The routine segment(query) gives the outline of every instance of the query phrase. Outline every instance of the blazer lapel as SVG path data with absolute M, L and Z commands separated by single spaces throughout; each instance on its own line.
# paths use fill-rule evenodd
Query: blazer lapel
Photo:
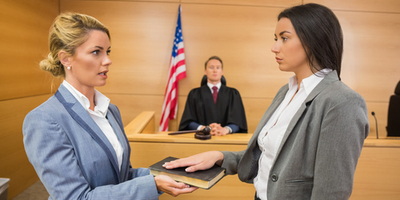
M 122 179 L 127 176 L 127 174 L 123 172 L 128 172 L 129 170 L 125 169 L 129 167 L 130 152 L 130 148 L 127 137 L 123 131 L 123 129 L 122 124 L 118 123 L 113 111 L 109 106 L 107 114 L 107 118 L 117 137 L 123 149 L 123 155 L 120 173 L 121 179 Z
M 283 146 L 300 118 L 301 117 L 308 106 L 315 98 L 321 92 L 329 85 L 333 82 L 339 80 L 336 71 L 333 71 L 328 74 L 325 77 L 312 91 L 307 97 L 303 104 L 301 105 L 299 109 L 295 114 L 290 122 L 290 123 L 285 133 L 277 152 L 278 156 Z M 275 159 L 276 160 L 277 156 Z
M 57 99 L 58 99 L 68 112 L 73 119 L 99 144 L 105 152 L 109 159 L 115 171 L 115 173 L 119 175 L 119 169 L 116 155 L 114 150 L 107 138 L 101 130 L 87 112 L 82 106 L 68 90 L 62 85 L 61 85 L 55 95 Z M 120 183 L 120 178 L 118 175 L 118 179 Z
M 258 125 L 249 143 L 254 144 L 258 141 L 257 140 L 258 136 L 265 125 L 284 99 L 287 91 L 288 91 L 288 85 L 286 85 L 280 89 L 277 94 L 273 101 L 266 111 L 258 124 Z

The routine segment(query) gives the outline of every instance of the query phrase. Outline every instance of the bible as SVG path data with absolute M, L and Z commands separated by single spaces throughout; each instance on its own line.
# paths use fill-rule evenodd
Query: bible
M 161 166 L 165 163 L 178 159 L 173 157 L 168 157 L 154 164 L 149 167 L 150 172 L 153 176 L 164 175 L 168 176 L 178 182 L 182 182 L 189 185 L 205 189 L 209 189 L 216 184 L 219 180 L 223 178 L 225 174 L 225 169 L 215 165 L 211 168 L 207 170 L 202 170 L 194 172 L 186 172 L 184 167 L 172 169 L 167 169 Z

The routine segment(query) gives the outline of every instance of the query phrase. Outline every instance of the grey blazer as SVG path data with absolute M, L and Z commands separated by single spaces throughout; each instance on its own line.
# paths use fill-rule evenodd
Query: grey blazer
M 349 199 L 352 191 L 353 179 L 358 159 L 365 139 L 368 135 L 369 129 L 367 110 L 364 99 L 357 93 L 349 88 L 339 80 L 335 70 L 326 76 L 314 89 L 306 99 L 292 119 L 286 131 L 270 172 L 267 191 L 268 200 L 296 199 L 331 200 Z M 258 161 L 261 154 L 257 141 L 258 136 L 261 130 L 283 100 L 288 90 L 288 84 L 280 89 L 264 115 L 249 142 L 246 150 L 239 152 L 223 152 L 224 156 L 222 167 L 226 168 L 228 174 L 237 174 L 242 182 L 252 183 L 258 172 Z
M 158 200 L 158 193 L 153 176 L 149 174 L 149 170 L 142 168 L 132 169 L 130 162 L 130 148 L 129 143 L 125 135 L 119 111 L 115 105 L 110 104 L 106 116 L 119 140 L 123 148 L 123 157 L 121 170 L 118 169 L 117 158 L 112 146 L 101 130 L 83 107 L 62 84 L 56 94 L 41 105 L 30 112 L 26 117 L 23 125 L 24 143 L 27 156 L 50 195 L 49 199 L 94 199 L 98 200 L 121 199 Z

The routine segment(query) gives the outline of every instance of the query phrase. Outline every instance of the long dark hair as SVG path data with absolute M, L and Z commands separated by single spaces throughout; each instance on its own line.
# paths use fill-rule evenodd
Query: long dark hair
M 328 7 L 313 3 L 296 6 L 286 9 L 279 14 L 278 21 L 282 18 L 288 18 L 291 22 L 305 50 L 312 72 L 314 73 L 322 69 L 327 68 L 338 71 L 337 72 L 339 79 L 340 76 L 343 48 L 343 36 L 340 24 L 334 13 Z

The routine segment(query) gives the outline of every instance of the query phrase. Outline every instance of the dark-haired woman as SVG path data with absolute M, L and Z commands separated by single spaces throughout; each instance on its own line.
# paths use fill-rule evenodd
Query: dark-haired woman
M 276 60 L 281 71 L 293 72 L 294 76 L 289 79 L 289 83 L 280 89 L 262 118 L 245 151 L 237 152 L 220 152 L 216 151 L 206 152 L 165 164 L 166 168 L 189 166 L 186 170 L 191 172 L 211 167 L 215 163 L 226 169 L 227 174 L 238 174 L 241 181 L 254 184 L 257 193 L 254 199 L 271 200 L 294 199 L 336 200 L 349 199 L 352 191 L 353 179 L 358 159 L 365 139 L 369 132 L 369 128 L 366 105 L 363 98 L 340 81 L 340 74 L 343 46 L 342 31 L 338 20 L 331 10 L 318 4 L 306 4 L 286 9 L 279 14 L 275 34 L 275 43 L 271 50 L 276 56 Z

